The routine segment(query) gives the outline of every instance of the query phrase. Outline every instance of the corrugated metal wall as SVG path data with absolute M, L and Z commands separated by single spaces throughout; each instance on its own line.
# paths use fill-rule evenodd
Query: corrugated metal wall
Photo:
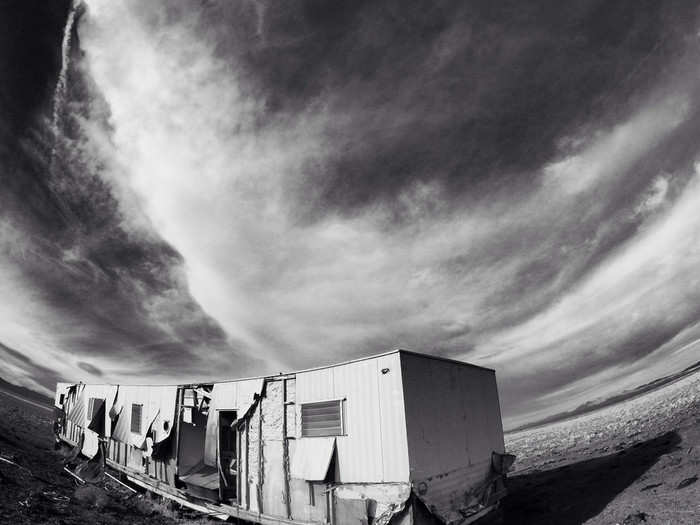
M 497 388 L 494 371 L 411 354 L 401 354 L 411 473 L 411 480 L 415 481 L 453 471 L 458 468 L 472 466 L 482 474 L 487 475 L 492 451 L 504 453 L 504 444 Z M 471 473 L 463 471 L 461 475 L 471 479 Z
M 504 453 L 504 443 L 495 373 L 490 370 L 408 353 L 401 353 L 411 473 L 411 480 L 419 497 L 446 522 L 462 519 L 464 508 L 479 501 L 481 496 L 478 490 L 490 474 L 492 452 Z
M 301 404 L 334 399 L 345 399 L 345 435 L 337 437 L 338 482 L 399 482 L 408 480 L 408 456 L 399 353 L 392 354 L 296 374 L 296 396 L 297 420 L 301 418 Z M 301 425 L 297 425 L 297 439 L 315 439 L 301 437 Z

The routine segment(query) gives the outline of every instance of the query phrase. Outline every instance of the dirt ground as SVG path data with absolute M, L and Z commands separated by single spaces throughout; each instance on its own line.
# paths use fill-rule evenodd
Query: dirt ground
M 27 525 L 45 524 L 58 525 L 87 525 L 98 524 L 113 525 L 142 524 L 157 525 L 215 523 L 195 512 L 152 499 L 148 494 L 134 494 L 111 480 L 96 486 L 79 486 L 71 476 L 63 471 L 63 457 L 53 449 L 54 442 L 52 432 L 53 416 L 52 412 L 21 401 L 0 392 L 0 524 Z
M 700 524 L 700 372 L 644 396 L 575 419 L 505 436 L 507 449 L 518 456 L 508 483 L 510 495 L 504 501 L 503 513 L 507 524 L 607 525 L 664 524 Z
M 507 450 L 519 456 L 508 482 L 509 494 L 503 503 L 498 522 L 507 525 L 699 524 L 700 517 L 700 372 L 683 380 L 631 401 L 571 420 L 507 435 Z M 51 412 L 0 393 L 0 524 L 155 524 L 212 523 L 194 512 L 152 499 L 148 494 L 134 494 L 111 481 L 95 486 L 79 486 L 63 469 L 62 456 L 53 450 L 52 424 L 53 416 Z

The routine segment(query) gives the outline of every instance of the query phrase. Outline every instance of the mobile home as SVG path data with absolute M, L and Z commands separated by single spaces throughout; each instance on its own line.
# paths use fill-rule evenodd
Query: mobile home
M 493 509 L 505 492 L 503 481 L 507 467 L 495 372 L 490 369 L 428 355 L 400 350 L 336 365 L 272 376 L 215 383 L 165 386 L 58 384 L 55 403 L 61 414 L 57 438 L 79 448 L 84 456 L 105 458 L 106 465 L 123 473 L 131 482 L 193 508 L 224 517 L 232 516 L 260 524 L 469 524 Z

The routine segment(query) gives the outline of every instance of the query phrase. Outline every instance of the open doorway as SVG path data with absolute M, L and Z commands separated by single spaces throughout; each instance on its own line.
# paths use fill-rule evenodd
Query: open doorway
M 238 469 L 237 446 L 237 434 L 236 427 L 237 415 L 236 411 L 228 410 L 220 410 L 218 413 L 218 455 L 220 479 L 220 496 L 222 501 L 235 501 L 237 498 L 237 479 Z

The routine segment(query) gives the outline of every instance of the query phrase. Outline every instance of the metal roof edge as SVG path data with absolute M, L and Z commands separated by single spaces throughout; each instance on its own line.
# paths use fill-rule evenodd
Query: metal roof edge
M 208 380 L 200 381 L 194 381 L 183 383 L 148 383 L 144 384 L 126 383 L 83 383 L 91 386 L 126 386 L 141 387 L 145 386 L 160 387 L 175 386 L 180 387 L 193 385 L 224 384 L 255 380 L 272 379 L 290 375 L 307 373 L 332 368 L 339 367 L 355 363 L 379 358 L 394 354 L 404 354 L 429 359 L 437 360 L 458 365 L 471 367 L 495 373 L 494 369 L 481 366 L 466 362 L 435 355 L 397 348 L 389 351 L 353 359 L 337 363 L 325 365 L 289 372 L 280 372 L 276 374 L 270 374 L 246 377 L 227 380 L 213 381 Z M 82 383 L 81 381 L 77 382 L 63 381 L 58 383 L 73 384 Z
M 411 350 L 399 349 L 397 351 L 403 354 L 429 359 L 442 361 L 453 364 L 471 367 L 495 373 L 495 369 L 463 361 L 430 354 L 412 351 Z

